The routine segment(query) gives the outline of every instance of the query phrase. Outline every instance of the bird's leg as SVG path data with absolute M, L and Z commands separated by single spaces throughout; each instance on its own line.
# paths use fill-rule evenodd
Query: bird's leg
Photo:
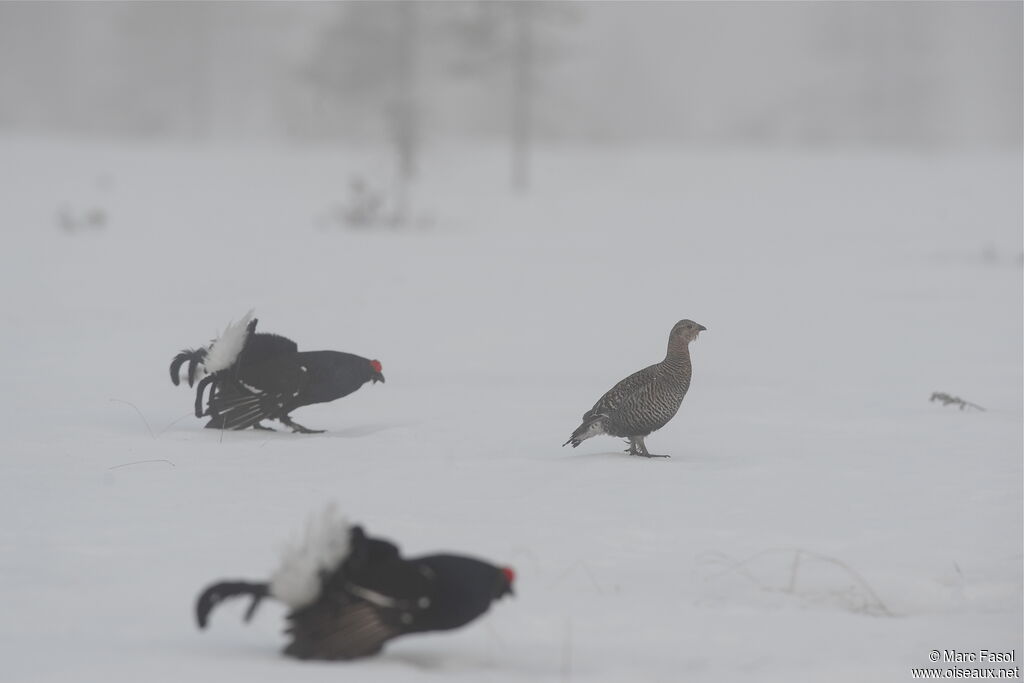
M 326 430 L 311 430 L 291 420 L 289 416 L 285 415 L 278 418 L 280 422 L 291 428 L 296 433 L 311 434 L 322 433 Z
M 649 458 L 659 457 L 660 458 L 666 458 L 671 457 L 668 455 L 652 454 L 648 451 L 644 442 L 644 436 L 631 438 L 632 448 L 638 447 L 639 451 L 631 454 L 638 455 Z
M 277 431 L 271 427 L 263 425 L 258 422 L 253 425 L 253 429 L 264 431 L 270 431 L 272 432 Z

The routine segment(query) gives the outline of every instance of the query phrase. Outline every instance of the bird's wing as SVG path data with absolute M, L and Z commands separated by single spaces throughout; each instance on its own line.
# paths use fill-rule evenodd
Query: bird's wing
M 250 427 L 265 419 L 275 419 L 289 412 L 308 383 L 308 372 L 293 362 L 284 363 L 264 364 L 260 366 L 265 372 L 258 373 L 259 384 L 249 382 L 256 373 L 245 372 L 243 378 L 233 377 L 218 377 L 215 392 L 210 396 L 207 413 L 213 420 L 211 425 L 222 429 L 239 430 Z
M 284 651 L 288 655 L 303 659 L 353 659 L 378 653 L 387 641 L 404 633 L 400 620 L 395 612 L 348 594 L 334 595 L 330 600 L 321 600 L 290 615 L 288 632 L 292 640 Z
M 388 640 L 419 629 L 419 617 L 430 603 L 425 589 L 430 580 L 407 561 L 396 560 L 380 566 L 371 583 L 380 585 L 373 587 L 359 584 L 336 575 L 320 599 L 308 606 L 293 612 L 289 617 L 292 641 L 286 649 L 287 654 L 301 658 L 328 659 L 351 659 L 377 653 Z
M 349 556 L 325 581 L 322 594 L 315 602 L 290 614 L 288 632 L 293 639 L 284 652 L 289 655 L 306 659 L 351 659 L 376 654 L 388 640 L 422 628 L 418 620 L 431 603 L 434 574 L 416 564 L 401 558 L 396 546 L 384 540 L 367 537 L 359 526 L 351 531 Z
M 298 353 L 298 348 L 295 342 L 283 336 L 267 333 L 256 333 L 249 338 L 241 354 L 240 364 L 249 365 L 261 363 L 282 355 Z
M 583 419 L 585 421 L 599 415 L 610 415 L 640 389 L 656 381 L 657 375 L 657 365 L 652 365 L 634 373 L 619 382 L 601 397 L 589 412 L 584 414 Z

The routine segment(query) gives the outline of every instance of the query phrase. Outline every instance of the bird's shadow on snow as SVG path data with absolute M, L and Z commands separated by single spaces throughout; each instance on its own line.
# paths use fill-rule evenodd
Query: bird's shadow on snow
M 573 453 L 561 456 L 558 460 L 567 461 L 590 460 L 631 462 L 636 463 L 647 463 L 651 462 L 670 463 L 707 467 L 726 468 L 734 464 L 734 458 L 717 454 L 713 456 L 689 454 L 669 454 L 670 457 L 646 457 L 630 455 L 621 451 L 601 451 L 597 452 L 587 452 Z
M 611 451 L 589 452 L 575 452 L 564 456 L 560 459 L 567 460 L 592 459 L 625 461 L 638 462 L 669 462 L 675 460 L 675 457 L 645 457 L 630 455 L 622 451 L 618 451 L 610 450 Z
M 396 423 L 377 423 L 371 424 L 358 425 L 342 429 L 327 429 L 323 432 L 307 434 L 293 432 L 288 428 L 275 425 L 272 431 L 265 431 L 249 429 L 236 431 L 232 430 L 204 429 L 187 431 L 201 434 L 208 433 L 220 440 L 237 440 L 266 442 L 272 440 L 286 440 L 324 438 L 360 438 L 404 426 Z
M 425 672 L 436 673 L 466 673 L 476 671 L 493 670 L 497 668 L 507 669 L 506 663 L 500 663 L 493 657 L 475 655 L 463 652 L 456 655 L 449 651 L 407 650 L 399 652 L 385 652 L 380 658 L 381 660 L 403 665 Z
M 321 434 L 309 435 L 316 436 L 334 438 L 359 438 L 404 426 L 396 423 L 378 423 L 372 424 L 358 425 L 339 430 L 328 430 Z
M 582 460 L 580 459 L 592 460 L 596 459 L 603 460 L 619 460 L 623 461 L 630 460 L 641 460 L 638 457 L 629 455 L 621 451 L 602 451 L 598 452 L 575 452 L 561 456 L 560 460 Z M 670 458 L 651 458 L 648 460 L 659 460 L 661 461 L 670 460 Z

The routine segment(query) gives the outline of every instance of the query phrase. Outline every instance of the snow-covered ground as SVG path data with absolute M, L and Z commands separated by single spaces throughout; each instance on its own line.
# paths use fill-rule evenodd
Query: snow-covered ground
M 323 216 L 347 193 L 350 176 L 382 168 L 369 153 L 334 149 L 215 149 L 5 140 L 0 142 L 3 426 L 0 486 L 0 677 L 5 681 L 434 681 L 903 681 L 936 650 L 1011 650 L 1022 654 L 1022 176 L 1020 155 L 712 153 L 686 150 L 560 149 L 538 155 L 534 191 L 524 198 L 507 192 L 503 150 L 437 149 L 426 156 L 416 195 L 417 228 L 360 232 L 326 225 Z M 330 501 L 408 553 L 456 550 L 516 566 L 518 595 L 459 632 L 398 639 L 378 658 L 349 664 L 305 664 L 280 657 L 282 608 L 268 604 L 250 626 L 241 624 L 242 603 L 220 607 L 208 632 L 197 631 L 190 611 L 197 592 L 214 578 L 265 578 L 309 513 Z M 381 360 L 387 380 L 334 403 L 296 410 L 295 420 L 327 434 L 215 433 L 190 414 L 193 392 L 170 384 L 166 369 L 174 352 L 206 341 L 253 306 L 263 330 L 287 334 L 305 349 L 341 349 Z M 608 437 L 561 449 L 583 411 L 619 378 L 662 357 L 669 328 L 684 317 L 709 327 L 693 348 L 694 382 L 677 418 L 647 441 L 668 460 L 631 459 Z M 986 407 L 983 413 L 928 402 L 932 391 L 949 392 Z M 60 215 L 84 216 L 100 208 L 103 228 L 62 229 Z

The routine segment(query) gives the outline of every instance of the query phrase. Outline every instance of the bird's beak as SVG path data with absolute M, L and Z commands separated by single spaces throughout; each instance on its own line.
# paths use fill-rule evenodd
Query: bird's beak
M 504 589 L 499 593 L 498 597 L 502 597 L 505 595 L 515 596 L 515 592 L 513 586 L 515 579 L 515 574 L 514 570 L 508 567 L 501 568 L 501 572 L 504 578 Z
M 385 383 L 385 379 L 382 373 L 375 373 L 371 378 L 373 384 L 378 382 Z
M 698 324 L 698 330 L 701 331 L 706 331 L 707 329 L 705 326 Z

